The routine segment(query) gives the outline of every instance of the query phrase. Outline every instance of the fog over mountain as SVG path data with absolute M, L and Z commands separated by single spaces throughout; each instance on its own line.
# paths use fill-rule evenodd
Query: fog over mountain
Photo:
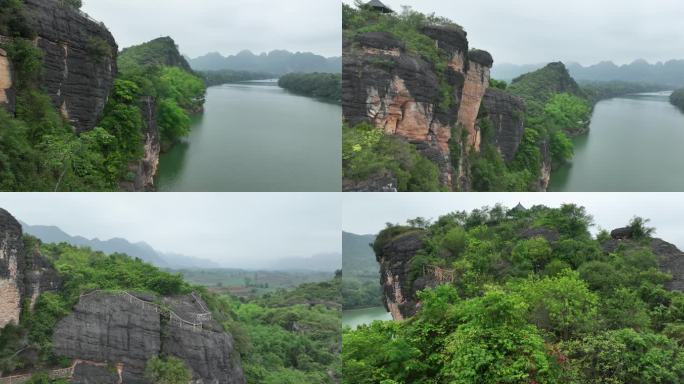
M 41 237 L 55 241 L 67 241 L 80 245 L 86 245 L 107 252 L 124 252 L 165 267 L 184 266 L 217 266 L 225 268 L 256 269 L 274 269 L 282 264 L 280 260 L 289 260 L 287 264 L 294 265 L 295 261 L 316 270 L 321 268 L 320 264 L 311 262 L 312 255 L 341 253 L 340 216 L 340 194 L 296 193 L 262 194 L 256 193 L 187 193 L 139 194 L 104 193 L 100 194 L 20 194 L 6 193 L 0 200 L 0 207 L 10 211 L 32 231 Z M 331 261 L 332 269 L 340 262 Z

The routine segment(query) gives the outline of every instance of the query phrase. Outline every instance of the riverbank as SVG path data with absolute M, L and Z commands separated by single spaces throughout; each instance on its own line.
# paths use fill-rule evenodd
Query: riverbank
M 684 189 L 684 170 L 681 166 L 684 161 L 684 154 L 679 150 L 684 139 L 684 115 L 668 101 L 671 92 L 652 92 L 618 97 L 597 103 L 592 116 L 589 134 L 573 138 L 575 153 L 573 160 L 555 170 L 552 175 L 548 191 L 554 192 L 569 191 L 678 191 Z
M 293 95 L 272 84 L 239 83 L 211 87 L 207 89 L 204 113 L 192 118 L 190 135 L 161 156 L 155 183 L 158 191 L 339 191 L 341 187 L 341 132 L 339 124 L 342 107 L 301 96 Z
M 360 325 L 369 324 L 377 320 L 384 320 L 382 321 L 392 320 L 391 314 L 383 307 L 375 307 L 371 308 L 347 310 L 344 310 L 342 314 L 342 323 L 343 327 L 357 328 Z

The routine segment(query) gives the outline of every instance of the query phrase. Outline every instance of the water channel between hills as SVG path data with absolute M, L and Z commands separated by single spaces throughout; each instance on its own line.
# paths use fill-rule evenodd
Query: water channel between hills
M 193 118 L 192 131 L 189 137 L 166 153 L 162 154 L 155 182 L 158 191 L 341 191 L 341 106 L 289 93 L 272 83 L 243 83 L 208 87 L 204 113 Z
M 557 191 L 615 192 L 624 191 L 636 192 L 649 191 L 684 191 L 684 113 L 669 103 L 670 92 L 656 92 L 631 95 L 601 101 L 596 106 L 592 117 L 589 134 L 573 139 L 575 146 L 575 155 L 570 163 L 554 171 L 548 191 Z

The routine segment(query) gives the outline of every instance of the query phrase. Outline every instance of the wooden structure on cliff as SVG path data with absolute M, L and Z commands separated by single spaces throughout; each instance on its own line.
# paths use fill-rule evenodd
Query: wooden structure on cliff
M 389 13 L 394 13 L 394 11 L 390 8 L 378 0 L 372 0 L 370 1 L 363 6 L 366 8 L 371 9 L 379 12 L 382 13 L 388 14 Z

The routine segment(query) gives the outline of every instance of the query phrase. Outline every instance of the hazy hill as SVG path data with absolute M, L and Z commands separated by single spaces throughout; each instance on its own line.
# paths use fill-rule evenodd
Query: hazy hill
M 375 239 L 375 235 L 359 235 L 347 232 L 343 232 L 343 239 L 342 243 L 343 253 L 343 272 L 344 276 L 356 275 L 362 273 L 375 272 L 379 271 L 379 266 L 375 258 L 375 255 L 370 245 Z
M 272 73 L 278 75 L 297 72 L 304 73 L 320 72 L 325 73 L 341 73 L 341 57 L 328 58 L 308 52 L 300 52 L 294 53 L 282 50 L 278 50 L 257 55 L 245 49 L 238 54 L 225 57 L 216 51 L 190 60 L 190 65 L 194 70 L 203 71 L 229 70 Z
M 80 236 L 72 236 L 55 226 L 28 225 L 22 222 L 22 227 L 25 233 L 32 235 L 47 243 L 67 243 L 76 246 L 85 246 L 109 255 L 115 253 L 123 253 L 135 257 L 160 267 L 175 268 L 182 268 L 199 267 L 210 268 L 217 267 L 217 264 L 211 261 L 186 256 L 177 254 L 165 254 L 156 250 L 148 244 L 144 242 L 132 243 L 125 239 L 119 238 L 115 238 L 107 240 L 94 239 L 90 239 Z
M 267 268 L 271 270 L 290 271 L 298 270 L 297 271 L 305 270 L 316 271 L 333 272 L 342 268 L 342 256 L 338 253 L 322 253 L 306 258 L 287 258 L 276 261 L 273 265 Z
M 620 81 L 646 83 L 676 87 L 684 87 L 684 60 L 673 60 L 651 64 L 640 58 L 629 64 L 623 65 L 617 65 L 611 61 L 605 61 L 586 67 L 576 63 L 568 63 L 567 67 L 572 77 L 579 82 L 612 81 Z M 498 79 L 509 81 L 517 76 L 542 68 L 545 64 L 528 64 L 520 65 L 504 63 L 495 65 L 492 70 L 492 77 Z

